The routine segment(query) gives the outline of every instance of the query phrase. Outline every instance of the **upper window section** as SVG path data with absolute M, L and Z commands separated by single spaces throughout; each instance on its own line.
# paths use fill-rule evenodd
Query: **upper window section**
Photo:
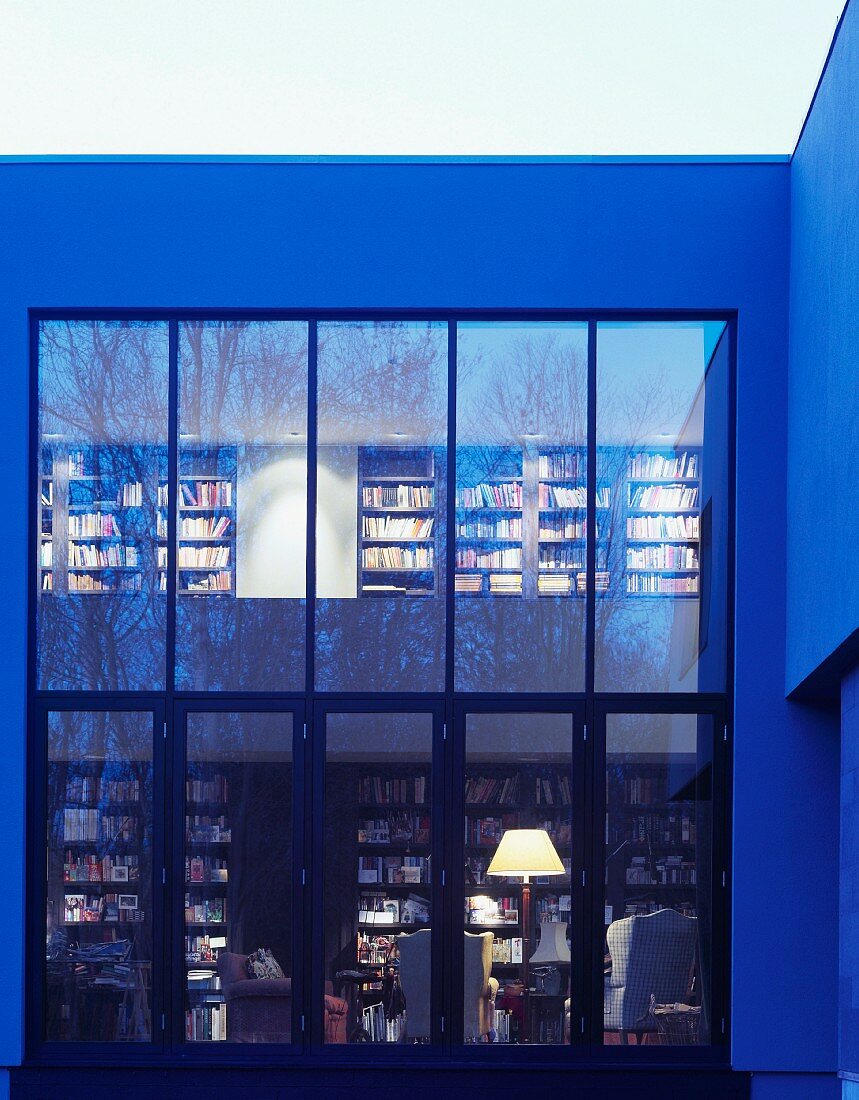
M 455 687 L 467 691 L 583 691 L 585 684 L 585 634 L 587 519 L 587 324 L 575 323 L 481 323 L 459 325 L 457 339 L 456 564 Z
M 37 520 L 37 686 L 44 690 L 163 690 L 166 678 L 166 598 L 160 590 L 156 536 L 159 490 L 167 475 L 168 390 L 168 333 L 166 323 L 102 321 L 44 321 L 39 328 Z
M 323 690 L 441 691 L 444 687 L 447 407 L 448 337 L 445 323 L 391 321 L 320 323 L 318 331 L 318 422 L 316 552 L 316 687 Z
M 176 502 L 176 685 L 179 690 L 295 691 L 304 689 L 307 483 L 307 323 L 291 321 L 191 321 L 179 326 L 179 445 Z M 167 589 L 168 497 L 165 480 L 159 502 L 159 557 L 161 588 Z
M 725 322 L 600 324 L 597 331 L 596 548 L 595 691 L 682 692 L 725 691 L 728 534 L 728 472 L 729 344 Z

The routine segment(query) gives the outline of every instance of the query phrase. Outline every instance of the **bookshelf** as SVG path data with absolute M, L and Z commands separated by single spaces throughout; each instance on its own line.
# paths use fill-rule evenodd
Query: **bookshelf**
M 427 597 L 439 592 L 439 560 L 438 549 L 439 515 L 435 452 L 432 448 L 366 447 L 359 451 L 358 504 L 358 594 L 363 597 L 374 598 Z
M 47 1032 L 51 1039 L 101 1041 L 148 1041 L 151 1037 L 151 836 L 143 799 L 149 799 L 150 761 L 93 760 L 51 761 L 47 772 L 50 807 L 47 893 L 50 934 L 47 969 Z
M 696 762 L 693 755 L 672 754 L 670 764 L 645 755 L 624 754 L 614 759 L 608 756 L 606 777 L 606 923 L 632 915 L 645 915 L 667 907 L 689 916 L 696 916 L 698 859 L 699 803 L 690 797 L 696 776 Z
M 215 766 L 198 764 L 191 767 L 185 786 L 185 891 L 184 904 L 186 984 L 185 1037 L 188 1042 L 227 1041 L 226 1004 L 217 970 L 218 951 L 229 949 L 228 918 L 229 858 L 233 838 L 228 809 L 230 788 L 229 777 Z
M 537 460 L 538 552 L 537 592 L 540 597 L 569 596 L 584 598 L 586 594 L 587 500 L 586 471 L 586 451 L 581 446 L 541 450 Z
M 523 510 L 525 503 L 523 452 L 520 448 L 487 448 L 474 453 L 465 449 L 458 457 L 458 476 L 455 500 L 455 595 L 463 597 L 493 596 L 507 598 L 523 596 L 523 571 L 525 563 Z
M 701 495 L 700 474 L 701 450 L 685 449 L 678 451 L 641 450 L 630 457 L 626 468 L 626 533 L 625 592 L 627 597 L 698 598 L 700 593 L 700 523 Z

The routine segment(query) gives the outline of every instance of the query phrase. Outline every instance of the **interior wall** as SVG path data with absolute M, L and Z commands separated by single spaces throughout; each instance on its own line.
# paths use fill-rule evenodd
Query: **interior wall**
M 803 685 L 810 696 L 828 692 L 836 702 L 839 675 L 825 676 L 820 667 L 859 630 L 859 570 L 856 565 L 856 517 L 859 511 L 859 385 L 857 381 L 857 347 L 859 343 L 859 30 L 859 3 L 848 5 L 823 78 L 791 166 L 791 250 L 788 491 L 788 621 L 786 683 L 789 692 Z
M 6 843 L 4 965 L 0 972 L 0 1065 L 21 1060 L 23 981 L 23 834 L 26 654 L 28 307 L 246 307 L 463 308 L 738 309 L 738 422 L 733 981 L 733 1057 L 739 1069 L 833 1068 L 835 1056 L 837 800 L 808 794 L 837 784 L 837 768 L 815 738 L 817 718 L 784 701 L 785 490 L 789 173 L 787 164 L 452 164 L 124 163 L 12 163 L 0 166 L 0 351 L 5 368 L 0 434 L 3 446 L 6 586 L 0 612 L 4 649 L 4 766 L 0 774 L 0 830 Z

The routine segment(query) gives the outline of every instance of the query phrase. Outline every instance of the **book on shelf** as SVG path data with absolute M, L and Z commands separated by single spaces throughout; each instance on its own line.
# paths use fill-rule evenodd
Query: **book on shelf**
M 227 803 L 229 796 L 229 783 L 227 777 L 221 774 L 217 774 L 210 778 L 206 779 L 186 778 L 185 788 L 186 792 L 186 800 L 190 802 L 206 802 Z
M 463 508 L 504 508 L 512 510 L 518 510 L 522 508 L 522 484 L 519 480 L 510 482 L 482 483 L 472 487 L 461 487 L 456 490 L 456 506 Z
M 384 844 L 413 842 L 419 844 L 428 844 L 430 837 L 430 815 L 421 815 L 406 810 L 391 811 L 385 818 L 364 818 L 359 820 L 357 839 L 358 844 Z
M 587 491 L 585 486 L 571 487 L 556 486 L 540 483 L 538 487 L 538 508 L 560 508 L 583 509 L 587 508 Z
M 113 513 L 96 511 L 68 515 L 68 533 L 70 538 L 105 537 L 121 537 L 122 532 L 116 517 Z
M 178 549 L 178 568 L 183 569 L 227 569 L 230 563 L 230 549 L 229 545 L 184 546 L 180 545 Z
M 540 546 L 538 565 L 540 570 L 579 570 L 585 567 L 583 548 L 556 547 Z
M 631 457 L 628 464 L 628 477 L 637 480 L 655 479 L 666 480 L 675 478 L 686 479 L 698 477 L 698 454 L 687 452 L 669 457 L 659 454 L 644 452 Z
M 518 772 L 504 777 L 469 776 L 466 780 L 465 789 L 465 801 L 469 804 L 514 804 L 518 802 L 520 785 L 520 776 Z
M 121 489 L 120 498 L 121 505 L 125 508 L 136 507 L 141 507 L 143 500 L 143 488 L 142 483 L 137 482 L 123 484 Z
M 369 775 L 358 778 L 358 800 L 365 803 L 392 804 L 412 803 L 421 804 L 427 801 L 428 781 L 426 776 L 420 775 L 405 777 L 386 777 L 379 775 Z
M 540 776 L 535 777 L 535 805 L 556 805 L 567 806 L 571 805 L 571 787 L 569 774 L 563 773 L 552 777 Z
M 68 563 L 70 568 L 136 568 L 140 565 L 137 548 L 134 544 L 98 546 L 91 544 L 83 544 L 75 542 L 68 542 Z
M 40 565 L 44 568 L 51 568 L 53 563 L 52 560 L 52 542 L 48 541 L 43 541 L 40 546 Z
M 627 568 L 634 570 L 697 570 L 699 566 L 697 550 L 691 546 L 668 543 L 635 548 L 627 547 Z
M 463 594 L 475 594 L 482 592 L 483 579 L 480 574 L 457 574 L 454 579 L 455 592 Z
M 434 564 L 434 552 L 432 546 L 428 547 L 407 548 L 399 546 L 383 546 L 379 547 L 365 547 L 362 551 L 362 566 L 367 569 L 432 569 Z
M 220 1003 L 202 1004 L 194 1005 L 186 1009 L 185 1018 L 185 1037 L 187 1041 L 195 1042 L 202 1041 L 227 1041 L 227 1003 Z
M 228 516 L 212 517 L 186 517 L 181 518 L 179 533 L 179 537 L 187 539 L 206 538 L 214 539 L 227 537 L 231 527 L 231 520 Z M 164 520 L 164 533 L 162 537 L 167 537 L 166 520 Z M 163 521 L 159 518 L 159 523 Z
M 465 845 L 472 847 L 497 847 L 505 830 L 516 827 L 516 814 L 511 814 L 497 816 L 475 817 L 467 815 L 465 819 Z
M 140 573 L 135 573 L 128 576 L 119 577 L 112 581 L 107 581 L 99 577 L 94 577 L 87 573 L 70 573 L 68 577 L 68 592 L 104 593 L 108 594 L 137 592 L 142 590 L 142 579 Z
M 181 505 L 185 507 L 218 508 L 227 508 L 232 506 L 232 484 L 230 480 L 195 480 L 191 477 L 182 477 L 179 484 Z
M 522 595 L 522 574 L 493 574 L 489 575 L 489 586 L 490 594 L 507 595 Z
M 585 468 L 585 457 L 583 452 L 575 451 L 560 451 L 538 455 L 538 477 L 556 479 L 576 479 L 584 476 Z
M 364 515 L 362 519 L 362 537 L 372 539 L 391 539 L 409 541 L 420 541 L 431 538 L 434 522 L 434 517 L 426 517 L 368 516 Z
M 495 937 L 492 944 L 492 964 L 510 964 L 517 965 L 523 963 L 523 937 Z
M 400 484 L 396 485 L 366 485 L 362 487 L 362 506 L 378 509 L 389 508 L 409 508 L 428 509 L 434 507 L 434 490 L 430 478 L 427 485 Z
M 45 572 L 41 578 L 41 590 L 44 592 L 53 592 L 53 575 L 49 572 Z
M 518 899 L 510 896 L 496 897 L 490 897 L 486 895 L 475 895 L 465 897 L 465 923 L 470 925 L 491 926 L 517 924 L 519 919 Z
M 92 854 L 83 855 L 74 853 L 69 849 L 64 854 L 63 881 L 67 883 L 92 882 L 108 883 L 135 882 L 139 881 L 139 863 L 137 854 L 107 854 L 100 858 Z
M 226 923 L 226 899 L 222 897 L 214 897 L 202 898 L 186 892 L 185 899 L 185 924 L 219 924 Z
M 697 595 L 699 591 L 699 583 L 697 575 L 673 577 L 643 573 L 633 573 L 626 576 L 626 593 L 631 594 L 674 595 Z
M 41 485 L 40 498 L 41 505 L 44 507 L 51 507 L 53 504 L 53 483 L 52 479 L 43 477 Z
M 501 517 L 489 520 L 482 518 L 473 518 L 458 521 L 456 525 L 456 537 L 463 539 L 518 540 L 522 538 L 522 519 L 518 517 Z
M 522 569 L 522 550 L 519 546 L 510 548 L 486 550 L 470 547 L 457 549 L 455 557 L 456 568 L 475 569 Z
M 629 508 L 644 511 L 651 509 L 664 511 L 673 510 L 687 510 L 697 508 L 699 487 L 677 484 L 675 485 L 646 485 L 635 488 L 630 487 L 629 496 Z
M 659 516 L 632 516 L 627 518 L 627 538 L 635 540 L 697 540 L 700 536 L 700 518 L 696 515 L 681 516 L 663 515 Z
M 230 572 L 220 572 L 218 573 L 209 573 L 205 578 L 195 578 L 186 580 L 181 591 L 188 593 L 230 592 L 232 588 L 232 578 Z M 166 576 L 165 578 L 165 591 L 166 589 Z
M 549 517 L 541 515 L 538 530 L 538 539 L 545 541 L 585 540 L 586 536 L 586 521 L 584 517 L 572 516 Z
M 555 575 L 551 574 L 542 573 L 538 575 L 537 586 L 538 594 L 545 595 L 569 595 L 572 589 L 571 578 L 569 574 L 563 573 Z
M 231 843 L 231 831 L 225 815 L 198 815 L 186 815 L 186 841 L 192 843 Z
M 686 811 L 677 811 L 667 809 L 615 818 L 611 832 L 611 840 L 607 839 L 607 843 L 613 848 L 624 842 L 666 846 L 687 845 L 695 845 L 697 841 L 697 828 L 694 815 Z M 644 799 L 645 805 L 650 799 Z

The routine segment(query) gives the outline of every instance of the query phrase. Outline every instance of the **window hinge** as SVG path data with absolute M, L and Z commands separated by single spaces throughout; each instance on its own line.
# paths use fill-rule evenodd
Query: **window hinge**
M 441 874 L 441 886 L 444 887 L 445 885 L 445 871 L 446 870 L 442 869 Z
M 166 886 L 167 880 L 166 866 L 162 870 L 162 886 Z
M 583 1015 L 580 1019 L 580 1030 L 581 1034 L 585 1034 L 585 1018 Z
M 587 742 L 588 736 L 588 728 L 587 724 L 583 724 L 583 741 Z
M 723 741 L 727 743 L 728 737 L 728 726 L 726 722 L 723 727 Z
M 301 885 L 304 886 L 306 885 L 306 870 L 302 867 L 301 874 Z
M 161 1028 L 162 1032 L 166 1030 L 166 1017 L 165 1013 L 161 1013 Z
M 440 1018 L 440 1029 L 442 1034 L 444 1034 L 445 1030 L 445 1017 L 442 1015 Z
M 443 722 L 443 741 L 447 741 L 447 724 Z
M 167 722 L 165 721 L 163 725 L 163 739 L 166 740 L 167 738 Z
M 303 740 L 307 742 L 307 724 L 306 721 L 303 725 Z
M 586 887 L 586 870 L 583 869 L 581 872 L 581 883 L 582 887 Z
M 725 1035 L 726 1029 L 726 1022 L 725 1017 L 721 1018 L 721 1033 Z
M 726 886 L 726 872 L 724 869 L 722 872 L 722 887 L 725 888 Z
M 303 1013 L 300 1017 L 300 1028 L 301 1032 L 305 1032 L 305 1017 Z

